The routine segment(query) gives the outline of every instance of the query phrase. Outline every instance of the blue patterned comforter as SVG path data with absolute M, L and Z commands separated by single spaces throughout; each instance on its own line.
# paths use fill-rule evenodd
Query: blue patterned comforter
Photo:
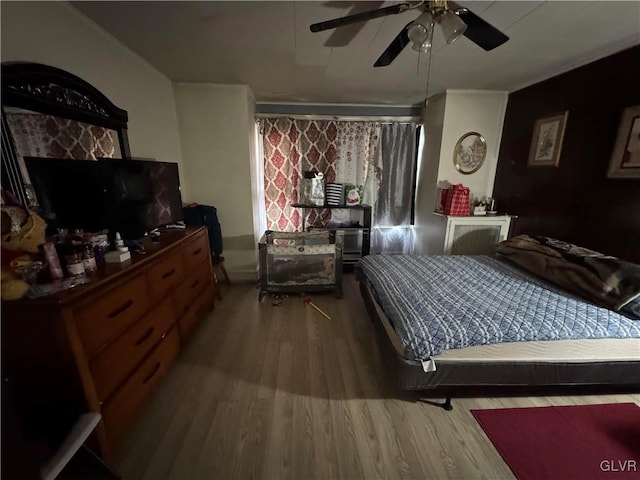
M 404 346 L 407 356 L 417 360 L 425 360 L 451 349 L 508 342 L 609 338 L 640 338 L 640 321 L 634 321 L 612 311 L 588 303 L 538 279 L 498 258 L 487 256 L 443 256 L 371 255 L 363 258 L 357 265 L 375 289 L 379 303 L 393 324 Z

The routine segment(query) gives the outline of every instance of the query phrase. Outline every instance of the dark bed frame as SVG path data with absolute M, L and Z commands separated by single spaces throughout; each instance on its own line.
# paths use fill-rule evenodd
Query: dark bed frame
M 421 398 L 446 398 L 444 403 L 427 402 L 451 410 L 451 397 L 458 397 L 581 394 L 640 392 L 640 361 L 618 362 L 562 363 L 534 362 L 474 362 L 438 361 L 436 372 L 424 372 L 421 362 L 408 358 L 400 340 L 389 319 L 375 300 L 370 288 L 358 271 L 357 276 L 363 300 L 375 328 L 384 362 L 395 377 L 396 385 L 404 390 L 420 392 Z

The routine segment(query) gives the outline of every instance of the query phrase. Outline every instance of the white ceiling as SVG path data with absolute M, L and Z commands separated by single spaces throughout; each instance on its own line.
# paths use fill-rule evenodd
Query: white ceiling
M 415 10 L 369 21 L 358 26 L 317 33 L 310 33 L 310 24 L 365 10 L 391 5 L 398 2 L 291 1 L 287 2 L 242 1 L 228 2 L 71 2 L 74 6 L 175 82 L 241 83 L 249 85 L 258 102 L 289 102 L 410 105 L 422 102 L 425 97 L 428 58 L 407 47 L 389 67 L 373 68 L 373 63 L 402 28 L 419 14 Z M 486 52 L 464 37 L 449 45 L 445 44 L 439 32 L 435 32 L 429 91 L 429 96 L 447 89 L 495 89 L 512 91 L 633 45 L 640 44 L 640 2 L 585 1 L 459 1 L 465 6 L 508 35 L 511 40 L 490 52 Z M 345 46 L 326 46 L 342 43 L 350 34 L 354 38 Z

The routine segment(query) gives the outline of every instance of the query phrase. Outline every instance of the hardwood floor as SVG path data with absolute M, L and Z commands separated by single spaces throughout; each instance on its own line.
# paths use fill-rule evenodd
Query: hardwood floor
M 454 399 L 454 410 L 450 412 L 416 401 L 413 395 L 396 390 L 380 360 L 373 331 L 352 275 L 345 276 L 345 296 L 340 301 L 329 295 L 315 295 L 315 302 L 333 318 L 329 321 L 294 295 L 278 306 L 273 306 L 268 296 L 262 304 L 257 301 L 257 290 L 251 285 L 233 285 L 213 312 L 197 330 L 139 419 L 134 423 L 117 456 L 116 467 L 126 479 L 164 479 L 271 478 L 275 479 L 336 478 L 346 479 L 359 478 L 515 478 L 470 413 L 470 409 L 639 401 L 630 395 Z

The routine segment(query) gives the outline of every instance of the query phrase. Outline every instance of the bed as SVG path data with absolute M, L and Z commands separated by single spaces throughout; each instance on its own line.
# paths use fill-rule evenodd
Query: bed
M 503 392 L 539 393 L 571 387 L 576 391 L 640 391 L 640 321 L 588 301 L 527 271 L 503 256 L 440 256 L 372 255 L 361 259 L 356 269 L 362 296 L 378 333 L 385 361 L 392 370 L 399 386 L 406 390 L 419 390 L 426 396 L 446 396 L 445 408 L 450 408 L 450 396 Z

